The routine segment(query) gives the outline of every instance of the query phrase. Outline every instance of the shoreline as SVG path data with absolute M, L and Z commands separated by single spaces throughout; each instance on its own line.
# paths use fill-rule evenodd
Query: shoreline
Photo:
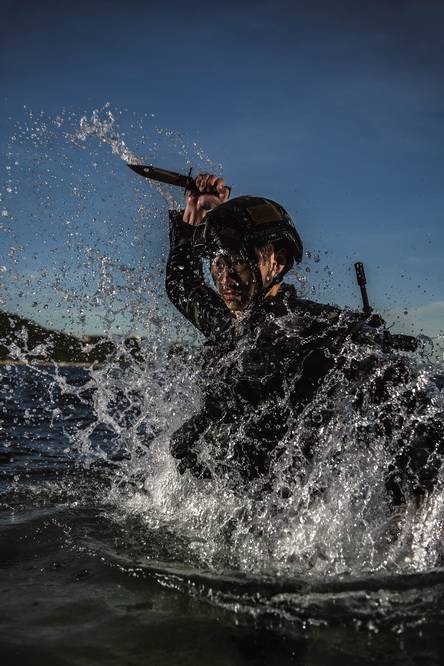
M 103 363 L 95 361 L 91 362 L 60 361 L 51 360 L 53 361 L 36 360 L 26 361 L 11 359 L 6 359 L 0 360 L 0 366 L 28 366 L 51 367 L 57 366 L 62 367 L 97 368 L 103 367 Z

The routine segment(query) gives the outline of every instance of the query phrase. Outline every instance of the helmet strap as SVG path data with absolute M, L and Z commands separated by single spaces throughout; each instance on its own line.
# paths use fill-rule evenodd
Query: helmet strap
M 284 271 L 279 271 L 265 287 L 263 283 L 259 268 L 256 264 L 255 269 L 255 275 L 258 286 L 260 285 L 257 292 L 252 301 L 251 307 L 254 309 L 263 303 L 266 296 L 269 292 L 275 285 L 279 284 L 283 281 L 284 277 Z

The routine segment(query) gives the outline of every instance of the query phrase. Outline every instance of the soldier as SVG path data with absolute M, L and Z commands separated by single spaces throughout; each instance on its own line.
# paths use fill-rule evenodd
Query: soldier
M 334 397 L 338 389 L 338 378 L 356 386 L 354 408 L 358 413 L 368 399 L 378 408 L 378 423 L 361 435 L 362 439 L 383 435 L 394 449 L 393 462 L 387 472 L 386 483 L 395 501 L 401 501 L 406 493 L 420 494 L 432 485 L 440 468 L 440 448 L 443 444 L 443 422 L 436 418 L 424 419 L 429 403 L 427 396 L 412 395 L 409 385 L 412 376 L 408 365 L 402 358 L 383 364 L 381 354 L 390 348 L 390 336 L 380 317 L 353 312 L 299 298 L 294 287 L 283 282 L 284 276 L 303 255 L 302 242 L 289 215 L 279 204 L 263 197 L 243 196 L 228 200 L 229 191 L 222 178 L 202 173 L 196 180 L 198 191 L 188 193 L 184 212 L 171 211 L 171 247 L 167 267 L 166 288 L 169 298 L 182 314 L 207 338 L 204 366 L 206 370 L 202 409 L 179 428 L 171 439 L 171 452 L 181 473 L 188 469 L 197 477 L 224 476 L 248 481 L 263 478 L 268 485 L 271 466 L 284 452 L 283 441 L 299 418 L 304 418 L 306 426 L 300 453 L 303 460 L 311 460 L 320 423 L 325 424 L 332 417 Z M 369 347 L 372 351 L 359 362 L 351 362 L 343 352 L 346 342 Z M 419 414 L 414 424 L 395 411 L 389 399 L 392 386 L 398 386 L 399 406 Z M 203 273 L 202 258 L 208 258 L 215 290 L 206 284 Z M 362 387 L 365 379 L 368 387 L 365 400 Z M 299 473 L 295 462 L 291 473 Z

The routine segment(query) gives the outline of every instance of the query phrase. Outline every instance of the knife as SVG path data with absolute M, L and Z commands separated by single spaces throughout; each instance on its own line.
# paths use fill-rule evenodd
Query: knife
M 191 175 L 191 167 L 188 175 L 186 175 L 152 166 L 133 164 L 128 164 L 129 169 L 130 168 L 139 175 L 149 179 L 158 181 L 172 185 L 184 188 L 184 191 L 199 192 L 194 179 Z M 231 187 L 227 186 L 229 190 L 231 194 Z

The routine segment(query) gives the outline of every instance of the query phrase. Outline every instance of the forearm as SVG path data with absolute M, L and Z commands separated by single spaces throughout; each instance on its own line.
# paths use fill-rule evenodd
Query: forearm
M 182 314 L 207 337 L 214 336 L 226 328 L 231 323 L 232 317 L 216 292 L 206 285 L 203 275 L 201 260 L 193 253 L 192 240 L 194 227 L 183 222 L 180 213 L 176 211 L 170 211 L 170 251 L 167 264 L 166 275 L 166 289 L 169 299 Z

